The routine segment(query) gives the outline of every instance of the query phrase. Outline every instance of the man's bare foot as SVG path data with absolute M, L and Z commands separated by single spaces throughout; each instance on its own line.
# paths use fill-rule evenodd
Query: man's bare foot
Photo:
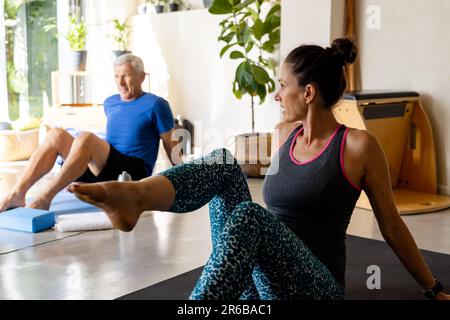
M 38 198 L 32 202 L 28 207 L 30 208 L 37 209 L 45 210 L 49 210 L 51 203 L 51 199 L 50 201 L 44 198 Z
M 19 195 L 15 193 L 11 193 L 5 197 L 0 201 L 0 213 L 9 209 L 12 209 L 18 207 L 24 207 L 25 205 L 25 197 Z
M 132 230 L 136 224 L 142 212 L 146 210 L 143 206 L 140 200 L 140 192 L 136 182 L 107 182 L 103 183 L 97 183 L 87 184 L 73 183 L 66 189 L 70 192 L 74 193 L 76 197 L 83 201 L 94 205 L 102 209 L 107 215 L 115 228 L 128 232 Z

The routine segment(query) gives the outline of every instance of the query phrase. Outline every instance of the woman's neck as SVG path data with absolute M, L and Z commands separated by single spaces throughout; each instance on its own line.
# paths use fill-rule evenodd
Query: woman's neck
M 332 109 L 324 109 L 326 108 L 311 105 L 305 118 L 302 122 L 304 129 L 302 135 L 306 144 L 309 145 L 315 140 L 319 139 L 319 140 L 328 138 L 336 129 L 339 124 L 331 110 Z

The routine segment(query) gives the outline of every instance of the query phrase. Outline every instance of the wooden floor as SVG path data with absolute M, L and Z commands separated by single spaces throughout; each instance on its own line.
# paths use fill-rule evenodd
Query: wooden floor
M 146 213 L 139 221 L 135 229 L 130 234 L 114 230 L 67 233 L 61 233 L 51 230 L 35 234 L 0 229 L 0 299 L 113 299 L 177 275 L 203 265 L 207 259 L 211 248 L 208 211 L 206 206 L 195 212 L 182 215 L 164 212 Z M 410 229 L 420 248 L 450 254 L 450 209 L 438 212 L 419 215 L 404 216 L 404 220 Z M 376 239 L 382 239 L 372 212 L 356 208 L 348 230 L 349 234 Z M 0 195 L 7 190 L 6 185 L 15 179 L 22 166 L 19 162 L 15 167 L 0 164 Z M 249 178 L 249 184 L 254 201 L 262 204 L 261 190 L 262 180 Z M 38 191 L 39 185 L 31 191 Z

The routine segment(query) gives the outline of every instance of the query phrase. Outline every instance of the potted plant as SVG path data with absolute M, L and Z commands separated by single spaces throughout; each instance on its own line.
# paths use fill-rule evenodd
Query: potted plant
M 165 6 L 168 4 L 169 0 L 152 0 L 152 2 L 154 5 L 156 13 L 163 13 L 164 11 Z
M 209 8 L 211 5 L 213 1 L 214 0 L 203 0 L 204 6 L 205 8 Z
M 114 42 L 116 49 L 117 50 L 113 50 L 113 57 L 116 58 L 124 54 L 132 53 L 127 49 L 129 41 L 130 30 L 131 28 L 127 23 L 127 18 L 122 22 L 117 18 L 112 20 L 114 27 L 114 33 L 110 35 Z
M 245 96 L 250 96 L 250 101 L 252 125 L 252 132 L 236 136 L 236 157 L 244 172 L 250 177 L 262 177 L 265 167 L 270 161 L 270 153 L 271 137 L 270 133 L 255 133 L 254 127 L 254 111 L 255 103 L 258 99 L 260 104 L 264 103 L 267 94 L 275 91 L 275 83 L 273 79 L 278 60 L 272 57 L 279 47 L 280 37 L 280 14 L 281 10 L 280 1 L 263 0 L 232 1 L 226 0 L 214 0 L 208 11 L 212 14 L 226 15 L 225 19 L 220 22 L 221 31 L 218 40 L 225 43 L 220 52 L 221 59 L 229 50 L 229 58 L 240 62 L 236 69 L 235 76 L 232 85 L 232 90 L 235 96 L 239 99 Z M 270 6 L 266 15 L 262 8 L 263 4 Z M 265 148 L 266 152 L 260 152 Z
M 170 0 L 169 7 L 171 12 L 178 11 L 184 3 L 184 1 L 182 0 Z
M 139 15 L 143 15 L 147 14 L 147 8 L 149 4 L 150 1 L 148 0 L 143 0 L 145 1 L 141 4 L 137 6 L 137 11 Z
M 69 15 L 69 25 L 67 33 L 66 38 L 69 42 L 71 50 L 71 66 L 73 71 L 84 71 L 85 69 L 87 57 L 87 51 L 83 50 L 85 49 L 87 34 L 87 28 L 85 23 L 82 18 L 78 18 L 73 15 Z

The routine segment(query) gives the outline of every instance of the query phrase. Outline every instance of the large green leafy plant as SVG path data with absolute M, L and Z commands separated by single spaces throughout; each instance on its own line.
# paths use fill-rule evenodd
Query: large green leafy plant
M 212 14 L 226 15 L 225 19 L 220 22 L 221 31 L 218 40 L 225 43 L 219 54 L 221 58 L 229 51 L 229 58 L 240 61 L 236 69 L 235 76 L 232 87 L 234 95 L 239 99 L 248 94 L 251 99 L 252 123 L 252 132 L 254 132 L 254 114 L 255 98 L 259 98 L 259 104 L 263 103 L 267 95 L 275 90 L 275 83 L 271 76 L 275 74 L 277 59 L 271 58 L 277 50 L 280 42 L 280 14 L 281 10 L 280 1 L 276 0 L 214 0 L 208 11 Z

